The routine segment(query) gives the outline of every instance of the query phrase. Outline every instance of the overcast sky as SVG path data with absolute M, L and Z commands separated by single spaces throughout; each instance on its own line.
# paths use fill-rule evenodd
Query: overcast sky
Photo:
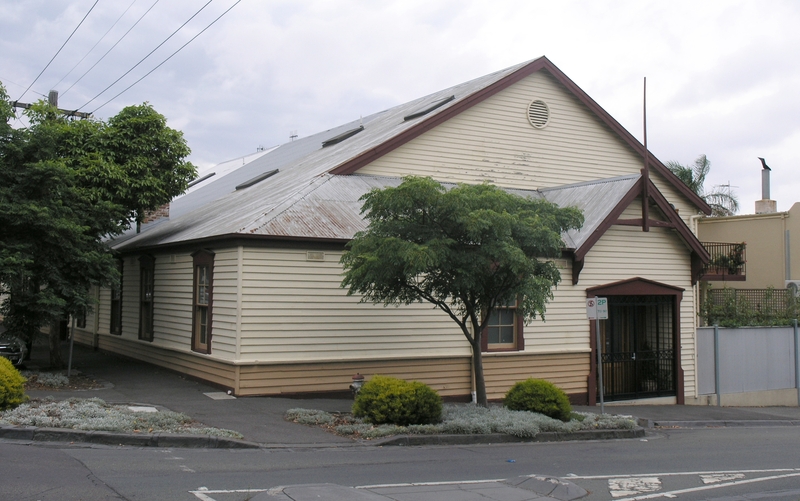
M 0 78 L 12 99 L 30 103 L 54 89 L 60 91 L 59 107 L 92 112 L 105 120 L 125 106 L 146 101 L 167 117 L 170 126 L 182 130 L 193 152 L 190 159 L 201 168 L 285 142 L 294 129 L 302 137 L 527 60 L 545 55 L 634 135 L 642 141 L 642 80 L 647 77 L 648 146 L 659 159 L 691 164 L 699 154 L 706 154 L 713 165 L 705 188 L 730 183 L 741 201 L 741 213 L 754 213 L 754 201 L 761 198 L 759 155 L 773 168 L 771 198 L 778 201 L 778 210 L 788 210 L 800 194 L 800 1 L 533 1 L 406 0 L 390 1 L 278 1 L 244 0 L 167 62 L 118 98 L 114 96 L 159 64 L 229 8 L 237 0 L 213 0 L 167 42 L 102 95 L 88 102 L 132 67 L 206 4 L 206 0 L 159 0 L 143 18 L 156 0 L 99 0 L 70 41 L 23 97 L 24 93 L 90 9 L 96 0 L 0 0 Z M 141 16 L 141 20 L 103 60 L 76 83 Z

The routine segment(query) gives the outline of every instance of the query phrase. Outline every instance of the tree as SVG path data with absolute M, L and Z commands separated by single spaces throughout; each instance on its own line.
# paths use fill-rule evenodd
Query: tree
M 430 178 L 406 177 L 398 187 L 373 190 L 362 197 L 362 213 L 368 221 L 368 229 L 356 234 L 341 258 L 345 271 L 342 286 L 349 288 L 348 294 L 362 294 L 361 301 L 397 305 L 425 301 L 430 302 L 457 323 L 472 349 L 478 404 L 486 406 L 487 402 L 481 355 L 481 337 L 492 313 L 498 306 L 517 301 L 517 313 L 529 320 L 544 316 L 546 302 L 553 297 L 552 288 L 561 280 L 556 264 L 543 258 L 560 256 L 564 245 L 561 233 L 582 226 L 583 217 L 578 209 L 558 207 L 544 200 L 518 197 L 489 184 L 473 185 L 461 184 L 449 190 Z
M 88 311 L 93 304 L 88 292 L 92 286 L 109 286 L 118 279 L 114 256 L 104 241 L 125 231 L 133 221 L 140 221 L 145 211 L 157 208 L 185 190 L 196 171 L 193 165 L 185 160 L 190 151 L 181 133 L 167 127 L 165 118 L 147 104 L 127 107 L 109 121 L 68 119 L 42 101 L 27 111 L 31 123 L 28 128 L 13 129 L 10 123 L 14 116 L 4 88 L 0 85 L 0 201 L 0 293 L 8 295 L 0 307 L 7 328 L 29 339 L 45 324 L 56 325 L 60 319 Z M 52 367 L 62 366 L 57 329 L 51 328 L 50 357 Z
M 706 193 L 704 187 L 705 179 L 710 170 L 711 164 L 705 154 L 701 154 L 695 161 L 693 166 L 685 166 L 675 161 L 669 161 L 666 165 L 669 169 L 695 193 L 707 203 L 712 209 L 712 216 L 726 216 L 733 215 L 739 210 L 739 205 L 737 197 L 728 190 L 719 189 L 723 187 L 716 186 L 711 192 Z

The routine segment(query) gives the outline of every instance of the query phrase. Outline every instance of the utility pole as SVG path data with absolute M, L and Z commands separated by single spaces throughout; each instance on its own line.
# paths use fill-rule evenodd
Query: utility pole
M 73 116 L 85 119 L 93 117 L 91 113 L 80 112 L 76 110 L 67 110 L 58 108 L 58 111 L 67 116 Z M 48 103 L 53 106 L 58 107 L 58 91 L 54 90 L 50 90 L 48 97 Z M 11 107 L 18 108 L 28 109 L 33 105 L 29 103 L 23 103 L 16 101 L 11 102 Z

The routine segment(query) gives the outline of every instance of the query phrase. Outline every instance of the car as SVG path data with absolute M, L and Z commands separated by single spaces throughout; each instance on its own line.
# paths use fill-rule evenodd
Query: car
M 0 334 L 0 356 L 9 359 L 14 366 L 18 367 L 22 365 L 27 353 L 28 349 L 25 342 L 23 340 L 16 336 L 7 332 Z

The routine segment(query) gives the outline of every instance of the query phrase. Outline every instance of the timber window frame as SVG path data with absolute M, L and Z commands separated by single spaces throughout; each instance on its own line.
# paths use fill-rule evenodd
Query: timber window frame
M 121 335 L 122 331 L 122 302 L 123 280 L 124 261 L 122 259 L 118 259 L 116 265 L 120 279 L 116 285 L 111 287 L 110 296 L 110 309 L 109 330 L 110 334 Z
M 486 326 L 483 330 L 481 338 L 481 351 L 488 352 L 520 351 L 524 350 L 524 319 L 517 311 L 517 300 L 512 304 L 503 305 L 496 307 L 492 313 Z M 509 340 L 509 333 L 512 335 Z
M 191 349 L 196 352 L 207 354 L 211 353 L 213 305 L 213 281 L 214 251 L 203 249 L 192 254 L 193 259 L 192 320 L 192 334 Z
M 140 287 L 139 318 L 139 327 L 138 338 L 141 340 L 152 342 L 154 338 L 154 300 L 155 258 L 150 255 L 144 255 L 139 258 L 140 266 Z

